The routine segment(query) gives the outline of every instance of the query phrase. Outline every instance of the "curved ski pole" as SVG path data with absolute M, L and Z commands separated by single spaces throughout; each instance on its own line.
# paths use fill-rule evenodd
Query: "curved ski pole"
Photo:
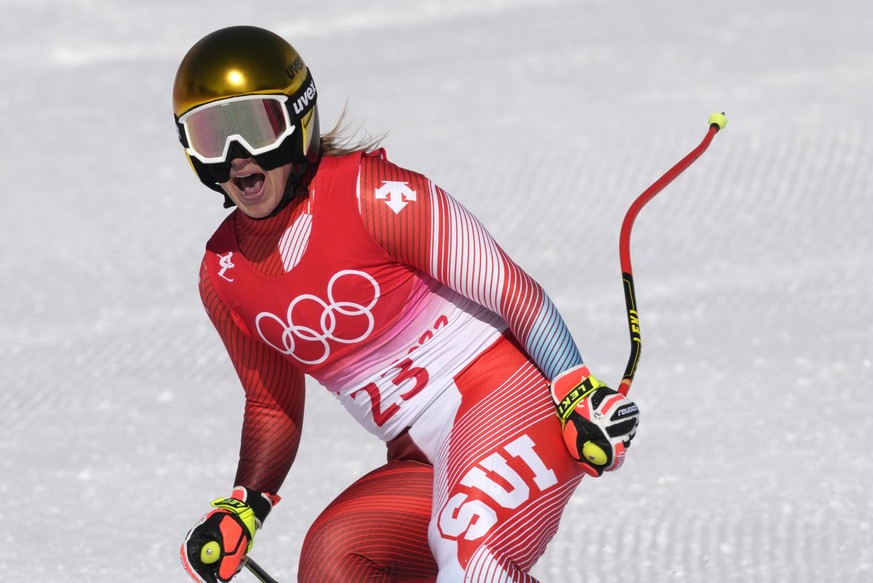
M 273 578 L 261 567 L 252 559 L 247 556 L 243 560 L 244 564 L 248 569 L 257 579 L 263 583 L 279 583 Z
M 630 255 L 630 237 L 634 221 L 640 210 L 655 196 L 684 171 L 705 152 L 717 132 L 725 127 L 727 123 L 726 116 L 722 113 L 710 115 L 708 132 L 700 144 L 644 191 L 630 206 L 624 218 L 620 232 L 619 249 L 631 347 L 631 351 L 624 375 L 618 389 L 622 394 L 627 395 L 632 383 L 639 362 L 641 351 L 641 339 Z

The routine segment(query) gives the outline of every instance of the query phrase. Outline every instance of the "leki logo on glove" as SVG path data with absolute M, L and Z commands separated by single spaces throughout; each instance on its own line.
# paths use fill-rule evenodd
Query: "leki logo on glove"
M 312 294 L 304 294 L 296 297 L 290 302 L 284 319 L 270 312 L 262 312 L 254 319 L 259 336 L 268 344 L 283 354 L 291 356 L 302 363 L 311 365 L 323 363 L 331 355 L 331 343 L 352 344 L 363 341 L 372 333 L 375 325 L 372 309 L 380 297 L 380 289 L 376 280 L 367 273 L 354 270 L 344 270 L 335 274 L 328 283 L 326 291 L 327 300 Z M 358 303 L 362 297 L 366 298 L 366 303 Z

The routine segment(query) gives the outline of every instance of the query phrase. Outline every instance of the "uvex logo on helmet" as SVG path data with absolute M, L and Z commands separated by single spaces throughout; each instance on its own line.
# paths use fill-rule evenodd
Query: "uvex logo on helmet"
M 289 79 L 294 80 L 297 75 L 300 71 L 304 69 L 305 65 L 301 57 L 298 55 L 292 63 L 286 67 L 285 72 Z

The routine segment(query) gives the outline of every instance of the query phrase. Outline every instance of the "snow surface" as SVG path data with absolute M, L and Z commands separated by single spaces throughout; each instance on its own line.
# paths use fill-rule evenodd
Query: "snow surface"
M 868 448 L 873 432 L 873 312 L 871 308 L 873 144 L 867 122 L 873 85 L 873 4 L 856 0 L 680 0 L 609 2 L 602 0 L 400 0 L 221 3 L 203 0 L 4 0 L 0 26 L 0 174 L 4 183 L 0 233 L 0 435 L 0 582 L 186 581 L 176 555 L 181 539 L 213 497 L 228 493 L 235 469 L 242 396 L 221 344 L 199 305 L 195 278 L 204 242 L 225 213 L 216 194 L 198 185 L 177 146 L 169 94 L 176 66 L 190 44 L 217 27 L 241 23 L 259 24 L 285 35 L 303 54 L 319 83 L 322 126 L 330 127 L 347 104 L 351 119 L 374 134 L 390 132 L 385 144 L 394 161 L 427 174 L 472 209 L 513 256 L 543 283 L 568 321 L 586 360 L 600 376 L 617 383 L 629 353 L 616 245 L 621 218 L 632 199 L 703 138 L 709 113 L 726 111 L 730 122 L 701 160 L 641 212 L 633 236 L 633 256 L 643 335 L 643 358 L 632 394 L 643 410 L 641 430 L 623 470 L 583 483 L 568 508 L 560 532 L 534 571 L 544 581 L 627 582 L 873 582 L 873 459 Z M 313 384 L 301 453 L 252 555 L 280 581 L 294 581 L 301 537 L 319 510 L 347 484 L 383 460 L 384 447 L 357 427 L 334 400 Z

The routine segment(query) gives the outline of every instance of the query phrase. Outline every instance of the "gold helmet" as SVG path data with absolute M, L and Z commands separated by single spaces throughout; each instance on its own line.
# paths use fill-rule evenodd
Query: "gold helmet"
M 210 33 L 192 46 L 177 69 L 173 91 L 173 108 L 180 140 L 191 164 L 201 181 L 214 190 L 223 192 L 218 184 L 229 180 L 230 162 L 235 157 L 253 157 L 266 171 L 290 162 L 303 166 L 318 159 L 320 137 L 316 102 L 317 92 L 309 70 L 296 50 L 284 39 L 268 30 L 251 26 L 233 26 Z

